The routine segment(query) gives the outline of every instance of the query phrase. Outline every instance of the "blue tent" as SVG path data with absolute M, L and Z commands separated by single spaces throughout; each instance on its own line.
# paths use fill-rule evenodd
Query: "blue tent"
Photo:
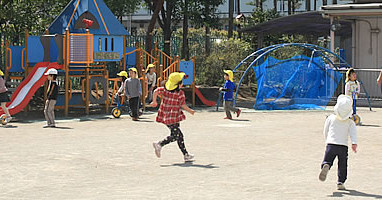
M 71 33 L 86 33 L 85 24 L 81 21 L 84 19 L 89 19 L 93 21 L 93 24 L 89 28 L 91 34 L 100 35 L 129 35 L 129 33 L 117 19 L 106 5 L 102 0 L 72 0 L 66 7 L 58 17 L 52 23 L 49 28 L 49 34 L 64 34 L 67 27 Z

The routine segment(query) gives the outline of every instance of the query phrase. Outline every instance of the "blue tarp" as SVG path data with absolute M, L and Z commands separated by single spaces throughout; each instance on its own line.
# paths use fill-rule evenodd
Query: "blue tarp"
M 314 109 L 324 109 L 330 99 L 335 91 L 341 78 L 341 74 L 339 72 L 332 69 L 325 64 L 321 57 L 312 57 L 312 58 L 301 55 L 302 56 L 296 56 L 286 60 L 279 60 L 269 56 L 264 62 L 257 66 L 252 66 L 256 73 L 257 83 L 257 94 L 256 101 L 254 108 L 258 110 L 267 110 Z
M 94 16 L 97 21 L 99 25 L 99 29 L 90 29 L 90 34 L 103 35 L 130 35 L 127 31 L 123 26 L 117 19 L 106 5 L 102 0 L 72 0 L 57 18 L 52 23 L 49 28 L 49 34 L 64 34 L 67 26 L 69 29 L 70 33 L 84 33 L 87 31 L 83 28 L 77 29 L 74 27 L 77 20 L 82 14 L 86 12 L 90 12 Z M 71 24 L 68 26 L 69 20 Z M 72 16 L 73 16 L 72 20 L 70 21 Z

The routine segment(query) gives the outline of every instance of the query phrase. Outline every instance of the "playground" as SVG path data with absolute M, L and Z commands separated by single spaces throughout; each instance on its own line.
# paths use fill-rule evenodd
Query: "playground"
M 341 199 L 382 199 L 382 187 L 379 183 L 382 178 L 380 171 L 382 151 L 380 147 L 382 124 L 380 118 L 382 109 L 375 109 L 372 113 L 366 108 L 360 108 L 359 112 L 364 122 L 363 126 L 358 126 L 359 148 L 358 153 L 349 152 L 349 171 L 346 191 L 336 190 L 336 163 L 329 173 L 326 183 L 318 181 L 319 167 L 323 157 L 325 147 L 322 131 L 326 115 L 332 113 L 332 106 L 325 111 L 281 111 L 261 112 L 244 108 L 241 117 L 233 120 L 223 120 L 224 113 L 221 107 L 218 112 L 206 109 L 198 110 L 194 116 L 187 114 L 187 120 L 181 124 L 188 150 L 195 155 L 196 162 L 185 164 L 176 143 L 164 147 L 160 160 L 155 156 L 152 142 L 166 137 L 170 131 L 163 125 L 155 122 L 156 113 L 150 112 L 143 115 L 140 122 L 132 122 L 127 115 L 122 115 L 120 119 L 115 119 L 110 115 L 97 115 L 71 119 L 57 118 L 57 129 L 43 129 L 44 120 L 23 121 L 7 124 L 8 128 L 0 127 L 0 151 L 1 163 L 0 199 L 228 199 L 331 199 L 341 197 Z
M 318 176 L 325 149 L 323 127 L 326 117 L 332 113 L 337 96 L 344 93 L 345 73 L 352 66 L 347 63 L 342 54 L 317 45 L 305 43 L 291 43 L 277 44 L 255 50 L 235 66 L 229 66 L 230 71 L 219 70 L 212 79 L 231 81 L 236 89 L 215 87 L 204 88 L 196 86 L 196 76 L 198 69 L 195 56 L 188 60 L 182 60 L 177 56 L 169 56 L 154 43 L 149 51 L 138 42 L 132 45 L 127 38 L 130 34 L 114 15 L 102 0 L 85 1 L 72 0 L 42 35 L 32 35 L 26 30 L 23 44 L 18 45 L 5 41 L 4 79 L 10 92 L 10 100 L 4 100 L 4 111 L 0 109 L 2 121 L 0 128 L 0 186 L 0 199 L 328 199 L 340 197 L 344 199 L 382 199 L 382 187 L 378 184 L 382 178 L 380 171 L 382 151 L 380 147 L 382 127 L 380 101 L 374 101 L 360 78 L 362 90 L 352 96 L 359 95 L 357 112 L 350 118 L 357 123 L 359 147 L 359 153 L 349 152 L 348 180 L 346 184 L 347 190 L 339 191 L 336 187 L 336 162 L 325 182 L 319 182 Z M 187 120 L 180 122 L 187 148 L 196 157 L 193 162 L 182 156 L 176 144 L 164 146 L 160 160 L 154 155 L 153 142 L 167 137 L 170 131 L 162 124 L 156 123 L 157 108 L 150 108 L 150 89 L 166 85 L 166 92 L 159 95 L 166 100 L 165 93 L 181 94 L 181 83 L 186 97 L 185 103 L 197 111 L 194 116 L 186 114 Z M 127 71 L 132 73 L 126 84 L 137 75 L 139 96 L 135 96 L 140 117 L 127 108 L 127 99 L 131 102 L 130 96 L 118 92 Z M 43 106 L 49 95 L 53 74 L 57 79 L 57 100 L 50 109 L 56 112 L 56 124 L 45 126 Z M 242 109 L 235 111 L 240 118 L 225 117 L 221 103 L 223 99 Z M 174 112 L 176 102 L 185 99 L 180 95 L 166 112 Z M 180 79 L 171 79 L 172 72 L 183 72 Z M 233 93 L 233 97 L 223 96 L 223 92 Z M 175 87 L 169 90 L 166 82 Z M 45 73 L 54 69 L 54 74 Z M 178 131 L 174 125 L 172 131 Z M 49 75 L 50 84 L 46 81 Z

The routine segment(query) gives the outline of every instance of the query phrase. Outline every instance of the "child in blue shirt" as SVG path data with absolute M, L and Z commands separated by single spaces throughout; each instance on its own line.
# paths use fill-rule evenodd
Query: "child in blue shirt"
M 223 102 L 225 113 L 226 111 L 226 117 L 223 119 L 232 119 L 231 111 L 236 112 L 238 118 L 240 116 L 241 110 L 232 106 L 233 96 L 233 90 L 237 89 L 236 88 L 235 84 L 233 82 L 233 72 L 230 70 L 224 70 L 225 76 L 224 74 L 224 78 L 226 81 L 223 87 L 224 88 L 220 88 L 220 91 L 224 91 L 223 97 L 224 103 Z

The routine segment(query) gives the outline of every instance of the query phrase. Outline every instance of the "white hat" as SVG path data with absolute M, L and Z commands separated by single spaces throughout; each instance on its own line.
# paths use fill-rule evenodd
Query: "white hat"
M 52 68 L 48 70 L 45 74 L 46 75 L 57 75 L 58 73 L 59 72 L 55 69 Z
M 339 119 L 344 120 L 349 119 L 349 117 L 351 117 L 353 112 L 352 105 L 352 99 L 350 96 L 346 95 L 341 95 L 337 98 L 337 102 L 335 106 L 334 107 L 334 112 L 337 116 Z

